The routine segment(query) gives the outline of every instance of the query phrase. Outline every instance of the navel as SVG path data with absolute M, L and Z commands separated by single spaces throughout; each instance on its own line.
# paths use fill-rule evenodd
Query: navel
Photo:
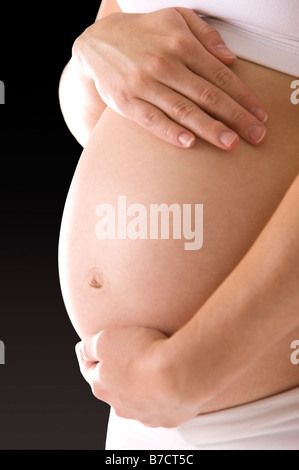
M 103 277 L 101 273 L 98 268 L 92 268 L 88 273 L 88 283 L 91 288 L 96 289 L 101 289 L 103 286 L 104 280 L 103 282 Z

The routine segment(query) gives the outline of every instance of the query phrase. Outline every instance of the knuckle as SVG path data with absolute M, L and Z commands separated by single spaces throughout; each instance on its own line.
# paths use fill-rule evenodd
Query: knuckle
M 177 52 L 184 52 L 189 49 L 190 43 L 189 38 L 180 34 L 178 35 L 174 35 L 173 37 L 169 38 L 168 45 L 171 50 Z
M 218 69 L 215 73 L 215 80 L 217 85 L 223 88 L 226 87 L 230 86 L 232 83 L 232 74 L 226 67 Z
M 133 90 L 136 91 L 136 88 L 131 90 L 128 86 L 127 88 L 115 89 L 113 91 L 114 100 L 115 102 L 123 107 L 123 106 L 128 105 L 132 102 L 133 98 Z
M 129 84 L 131 88 L 135 90 L 136 88 L 142 86 L 144 79 L 144 70 L 143 70 L 136 65 L 135 67 L 135 65 L 129 68 L 128 69 L 128 74 L 130 78 Z
M 238 127 L 241 127 L 245 125 L 248 121 L 248 115 L 246 112 L 244 112 L 240 111 L 236 112 L 232 115 L 231 120 L 232 123 L 238 125 Z
M 149 110 L 151 111 L 146 111 L 143 116 L 143 123 L 147 128 L 151 128 L 157 125 L 159 121 L 158 113 L 153 110 Z
M 156 54 L 152 54 L 148 56 L 146 62 L 145 60 L 146 65 L 146 69 L 151 73 L 159 71 L 160 72 L 166 72 L 169 68 L 169 63 L 166 57 L 164 57 L 161 55 Z M 141 74 L 141 79 L 145 78 L 143 74 Z
M 168 7 L 159 11 L 159 15 L 164 18 L 169 18 L 171 19 L 176 18 L 177 10 L 175 7 Z
M 219 121 L 214 119 L 210 119 L 204 123 L 200 123 L 199 126 L 199 133 L 202 135 L 208 135 L 210 136 L 217 135 L 222 127 L 223 129 L 223 124 Z
M 159 11 L 159 15 L 163 16 L 164 22 L 168 24 L 171 28 L 174 28 L 174 30 L 178 31 L 185 22 L 185 21 L 181 13 L 183 9 L 184 8 L 171 7 L 170 7 L 160 10 Z
M 241 92 L 236 95 L 236 102 L 240 104 L 241 106 L 245 107 L 250 103 L 251 97 L 251 96 L 249 92 Z
M 175 124 L 170 121 L 165 125 L 163 132 L 164 135 L 166 140 L 169 141 L 173 141 L 176 137 L 176 128 Z
M 219 103 L 221 93 L 220 90 L 215 87 L 206 87 L 202 92 L 200 96 L 200 102 L 204 105 L 215 105 Z
M 190 17 L 193 12 L 194 11 L 188 8 L 184 7 L 179 6 L 181 7 L 171 7 L 171 11 L 172 10 L 175 12 L 177 12 L 185 18 L 189 16 Z
M 205 22 L 203 26 L 202 27 L 202 32 L 205 37 L 208 41 L 219 42 L 220 39 L 221 41 L 221 37 L 219 33 L 209 24 Z
M 195 107 L 192 103 L 182 100 L 180 100 L 173 105 L 173 113 L 176 119 L 180 121 L 180 122 L 184 122 L 194 111 Z
M 129 116 L 129 115 L 132 111 L 132 107 L 133 97 L 128 88 L 127 90 L 124 89 L 114 89 L 113 87 L 113 93 L 110 93 L 107 97 L 106 101 L 105 101 L 111 108 L 112 109 L 116 111 L 120 114 L 124 116 Z

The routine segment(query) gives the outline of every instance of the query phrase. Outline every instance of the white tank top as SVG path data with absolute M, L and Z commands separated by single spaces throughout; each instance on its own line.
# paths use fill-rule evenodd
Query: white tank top
M 204 19 L 219 31 L 228 47 L 239 57 L 294 76 L 299 77 L 299 0 L 176 0 L 118 0 L 118 4 L 124 12 L 133 13 L 145 13 L 169 7 L 181 6 L 192 9 L 205 18 Z

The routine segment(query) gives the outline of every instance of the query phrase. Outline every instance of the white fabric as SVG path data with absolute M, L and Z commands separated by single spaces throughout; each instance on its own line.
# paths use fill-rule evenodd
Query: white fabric
M 112 409 L 110 413 L 106 443 L 106 450 L 299 450 L 299 387 L 286 392 L 248 404 L 225 410 L 199 416 L 176 428 L 168 429 L 147 427 L 138 422 L 117 417 Z
M 239 57 L 294 76 L 299 77 L 299 0 L 250 0 L 177 0 L 118 0 L 119 5 L 123 11 L 130 13 L 145 13 L 164 8 L 178 6 L 190 8 L 205 17 L 219 31 L 227 45 Z

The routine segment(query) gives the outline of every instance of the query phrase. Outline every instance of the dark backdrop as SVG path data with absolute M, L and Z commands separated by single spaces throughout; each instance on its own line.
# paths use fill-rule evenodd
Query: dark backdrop
M 57 251 L 60 223 L 67 191 L 82 149 L 69 132 L 61 115 L 58 99 L 58 84 L 61 73 L 70 56 L 73 41 L 95 18 L 100 1 L 81 2 L 22 3 L 1 8 L 2 27 L 1 33 L 0 78 L 5 83 L 6 103 L 0 107 L 1 205 L 1 267 L 0 338 L 6 345 L 6 365 L 0 365 L 0 449 L 103 449 L 109 408 L 94 398 L 89 387 L 80 374 L 75 357 L 74 346 L 79 339 L 70 322 L 63 303 L 59 283 L 57 265 Z

